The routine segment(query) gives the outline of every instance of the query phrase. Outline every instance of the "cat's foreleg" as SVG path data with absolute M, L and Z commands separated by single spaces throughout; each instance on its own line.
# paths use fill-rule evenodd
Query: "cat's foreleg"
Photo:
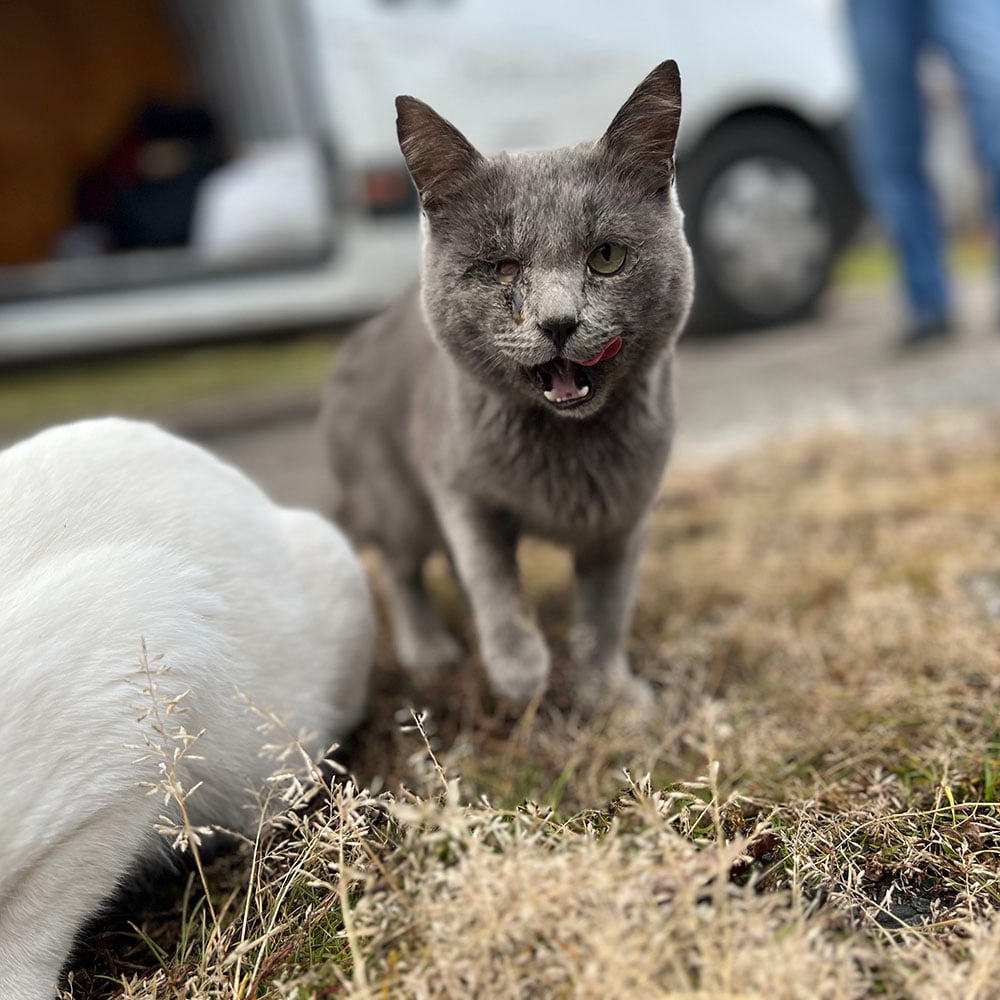
M 550 672 L 550 655 L 544 639 L 527 610 L 520 589 L 516 554 L 518 528 L 509 515 L 487 509 L 468 498 L 449 493 L 436 499 L 438 518 L 459 577 L 471 604 L 479 640 L 481 656 L 493 690 L 497 695 L 522 703 L 544 690 Z
M 648 684 L 631 672 L 625 648 L 635 604 L 639 563 L 646 535 L 644 522 L 627 535 L 578 546 L 574 550 L 574 563 L 577 579 L 571 645 L 578 676 L 577 698 L 584 706 L 594 706 L 606 699 L 644 704 L 651 702 L 652 693 Z
M 432 674 L 440 667 L 458 660 L 463 652 L 459 643 L 447 630 L 441 621 L 426 589 L 423 577 L 423 558 L 394 554 L 385 556 L 386 597 L 397 658 L 406 669 L 419 676 Z

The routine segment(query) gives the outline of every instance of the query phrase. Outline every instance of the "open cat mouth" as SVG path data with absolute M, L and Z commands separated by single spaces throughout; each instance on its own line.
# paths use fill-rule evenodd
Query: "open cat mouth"
M 560 408 L 570 408 L 581 404 L 591 395 L 592 385 L 586 369 L 614 357 L 620 350 L 622 343 L 621 338 L 615 337 L 608 341 L 597 355 L 583 362 L 576 362 L 560 356 L 542 365 L 538 365 L 531 369 L 532 376 L 542 390 L 543 395 L 548 402 Z
M 559 357 L 543 365 L 535 366 L 532 370 L 532 375 L 539 385 L 546 400 L 559 407 L 569 407 L 578 405 L 590 395 L 591 387 L 590 379 L 581 364 Z

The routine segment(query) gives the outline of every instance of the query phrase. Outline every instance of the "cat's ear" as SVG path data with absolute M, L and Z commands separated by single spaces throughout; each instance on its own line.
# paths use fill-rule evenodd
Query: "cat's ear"
M 397 113 L 397 133 L 400 147 L 419 194 L 423 208 L 429 212 L 438 207 L 465 182 L 483 160 L 482 156 L 456 128 L 425 103 L 410 96 L 398 96 L 395 102 Z
M 614 157 L 623 161 L 628 168 L 649 177 L 663 187 L 672 181 L 674 173 L 674 152 L 681 111 L 681 85 L 678 67 L 674 60 L 668 60 L 659 65 L 641 82 L 615 116 L 600 142 Z

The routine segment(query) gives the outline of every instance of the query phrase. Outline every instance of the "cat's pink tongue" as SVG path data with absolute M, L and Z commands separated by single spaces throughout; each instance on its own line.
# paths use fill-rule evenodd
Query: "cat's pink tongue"
M 577 386 L 574 376 L 571 363 L 567 363 L 562 358 L 545 366 L 552 383 L 551 389 L 544 392 L 546 398 L 553 402 L 564 402 L 582 397 L 589 392 L 589 387 L 582 387 Z
M 607 342 L 597 356 L 585 361 L 579 362 L 582 366 L 590 367 L 614 357 L 620 351 L 622 344 L 622 339 L 619 337 L 614 337 Z

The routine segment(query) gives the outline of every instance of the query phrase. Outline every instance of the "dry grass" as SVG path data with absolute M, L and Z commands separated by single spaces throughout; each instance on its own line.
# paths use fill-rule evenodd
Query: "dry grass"
M 935 422 L 891 442 L 829 435 L 771 448 L 718 468 L 673 470 L 655 516 L 631 652 L 638 669 L 661 687 L 657 719 L 641 725 L 625 718 L 580 719 L 570 708 L 565 649 L 567 561 L 542 546 L 525 548 L 525 572 L 557 657 L 553 693 L 538 709 L 517 717 L 491 701 L 475 661 L 431 690 L 415 692 L 381 649 L 373 717 L 348 755 L 364 792 L 349 784 L 292 793 L 300 808 L 207 869 L 217 920 L 193 888 L 175 890 L 161 911 L 139 916 L 141 936 L 112 921 L 78 961 L 72 997 L 130 997 L 515 996 L 534 997 L 989 998 L 1000 975 L 1000 816 L 997 805 L 1000 764 L 1000 416 Z M 456 626 L 466 625 L 457 592 L 437 567 L 438 592 Z M 430 708 L 418 727 L 405 709 L 412 704 Z

